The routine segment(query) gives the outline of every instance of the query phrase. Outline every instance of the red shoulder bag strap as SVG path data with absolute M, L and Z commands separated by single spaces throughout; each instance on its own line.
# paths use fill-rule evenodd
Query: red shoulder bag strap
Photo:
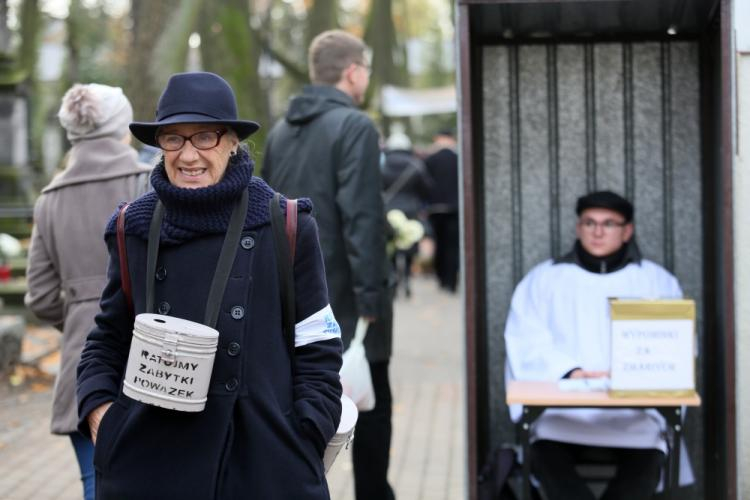
M 274 197 L 269 201 L 270 207 L 272 234 L 273 233 L 278 275 L 280 288 L 283 330 L 291 360 L 294 356 L 295 342 L 295 297 L 293 268 L 294 264 L 294 249 L 296 245 L 296 231 L 297 221 L 296 200 L 287 200 L 287 211 L 285 219 L 280 208 L 280 193 L 275 193 Z
M 131 283 L 128 268 L 128 263 L 126 246 L 125 241 L 125 213 L 129 205 L 125 203 L 118 213 L 116 228 L 121 280 L 121 287 L 126 299 L 128 307 L 132 315 L 134 311 Z
M 297 228 L 297 199 L 287 199 L 286 222 L 286 232 L 290 247 L 290 258 L 292 266 L 294 265 L 295 259 L 296 240 Z

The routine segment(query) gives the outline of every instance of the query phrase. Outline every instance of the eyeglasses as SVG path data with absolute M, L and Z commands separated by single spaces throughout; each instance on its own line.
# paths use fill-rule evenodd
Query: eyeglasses
M 197 149 L 204 150 L 212 149 L 218 145 L 223 135 L 227 133 L 227 129 L 220 131 L 204 131 L 198 132 L 189 136 L 185 136 L 173 133 L 165 133 L 157 136 L 157 142 L 160 148 L 166 151 L 176 151 L 182 148 L 187 140 Z
M 372 68 L 369 64 L 363 63 L 355 63 L 355 65 L 364 68 L 368 76 L 371 76 L 372 72 Z
M 614 220 L 609 219 L 601 222 L 591 219 L 585 219 L 578 222 L 585 230 L 593 232 L 600 226 L 604 231 L 612 231 L 618 228 L 623 227 L 629 223 L 625 222 L 618 222 Z

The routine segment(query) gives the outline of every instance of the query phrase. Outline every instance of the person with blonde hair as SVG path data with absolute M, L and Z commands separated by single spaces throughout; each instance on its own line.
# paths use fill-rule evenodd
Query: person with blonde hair
M 262 173 L 271 186 L 292 196 L 306 195 L 312 199 L 320 225 L 320 234 L 331 306 L 341 326 L 344 347 L 351 343 L 359 317 L 371 321 L 364 341 L 377 401 L 374 409 L 360 413 L 353 448 L 353 456 L 356 499 L 386 500 L 395 497 L 387 479 L 391 433 L 391 394 L 388 376 L 388 366 L 391 353 L 393 278 L 386 252 L 386 225 L 381 189 L 379 135 L 371 119 L 356 107 L 363 103 L 370 76 L 365 44 L 358 38 L 339 29 L 320 33 L 310 45 L 308 59 L 311 84 L 292 100 L 285 117 L 274 126 L 267 138 Z
M 101 235 L 109 217 L 119 202 L 132 200 L 147 188 L 150 168 L 137 162 L 137 151 L 130 146 L 130 133 L 128 129 L 133 113 L 130 103 L 120 88 L 92 83 L 76 84 L 64 94 L 58 116 L 72 146 L 64 170 L 43 189 L 34 208 L 34 225 L 28 259 L 26 305 L 37 317 L 56 326 L 63 334 L 61 340 L 61 366 L 55 383 L 51 423 L 52 433 L 70 436 L 80 466 L 86 499 L 93 499 L 94 489 L 93 446 L 90 440 L 78 432 L 75 391 L 76 369 L 86 336 L 93 327 L 101 293 L 106 281 L 107 250 Z

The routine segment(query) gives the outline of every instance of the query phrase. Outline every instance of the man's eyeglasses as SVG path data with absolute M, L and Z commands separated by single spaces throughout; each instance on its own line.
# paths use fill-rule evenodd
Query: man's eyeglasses
M 591 219 L 584 219 L 580 221 L 580 225 L 587 231 L 595 231 L 599 226 L 605 231 L 612 231 L 617 228 L 621 228 L 628 224 L 625 222 L 620 222 L 613 220 L 609 219 L 601 222 Z
M 363 63 L 355 63 L 355 65 L 356 65 L 363 68 L 367 73 L 368 76 L 371 76 L 372 72 L 372 68 L 369 64 Z
M 220 131 L 206 131 L 198 132 L 189 136 L 185 136 L 173 133 L 166 133 L 157 135 L 157 142 L 160 148 L 166 151 L 176 151 L 182 148 L 187 140 L 197 149 L 204 150 L 212 149 L 218 145 L 223 135 L 227 133 L 227 129 Z

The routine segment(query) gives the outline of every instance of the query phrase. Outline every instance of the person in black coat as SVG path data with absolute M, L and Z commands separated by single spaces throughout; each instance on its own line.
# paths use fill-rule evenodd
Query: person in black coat
M 410 220 L 420 220 L 432 189 L 432 182 L 422 160 L 413 153 L 411 139 L 404 133 L 397 130 L 392 133 L 386 141 L 385 159 L 382 170 L 383 182 L 383 195 L 386 211 L 399 210 Z M 392 259 L 398 278 L 399 285 L 403 288 L 407 297 L 411 296 L 410 282 L 412 261 L 418 250 L 418 242 L 415 242 L 409 249 L 394 249 Z
M 268 135 L 263 159 L 262 176 L 271 186 L 292 196 L 309 195 L 315 206 L 315 215 L 320 224 L 320 237 L 325 263 L 330 303 L 341 327 L 344 346 L 349 347 L 359 317 L 371 320 L 364 343 L 371 371 L 377 404 L 373 410 L 360 413 L 353 445 L 353 457 L 356 499 L 386 500 L 394 496 L 387 479 L 391 433 L 391 395 L 388 372 L 392 341 L 392 273 L 386 253 L 386 224 L 381 193 L 379 135 L 370 118 L 356 107 L 362 102 L 369 82 L 369 69 L 364 42 L 341 30 L 321 32 L 312 43 L 309 52 L 309 65 L 312 84 L 305 87 L 302 94 L 292 99 L 285 117 L 276 124 Z
M 433 189 L 432 180 L 426 170 L 424 162 L 413 153 L 411 141 L 407 135 L 401 132 L 395 132 L 389 136 L 386 142 L 385 159 L 382 171 L 383 183 L 383 195 L 386 211 L 393 209 L 401 210 L 409 219 L 418 219 L 424 210 Z
M 282 330 L 282 308 L 273 237 L 269 223 L 269 202 L 275 194 L 265 182 L 252 176 L 253 163 L 241 142 L 258 128 L 257 123 L 237 119 L 235 96 L 230 86 L 216 74 L 198 72 L 172 75 L 159 101 L 155 122 L 130 124 L 131 131 L 141 142 L 162 148 L 162 158 L 152 174 L 153 191 L 132 202 L 125 213 L 125 239 L 128 275 L 132 285 L 133 313 L 123 291 L 114 215 L 104 234 L 110 253 L 108 276 L 94 330 L 89 334 L 78 369 L 79 430 L 95 440 L 96 499 L 227 499 L 250 498 L 275 499 L 330 499 L 322 461 L 323 450 L 337 428 L 341 413 L 339 372 L 342 348 L 340 332 L 328 302 L 324 267 L 310 201 L 302 198 L 298 204 L 299 215 L 294 267 L 297 324 L 291 357 Z M 216 328 L 220 333 L 204 411 L 192 413 L 160 408 L 131 399 L 121 391 L 131 341 L 134 315 L 153 309 L 159 313 L 202 323 L 210 285 L 234 207 L 246 212 L 237 249 L 219 307 Z M 149 229 L 157 201 L 164 206 L 164 217 L 159 230 L 159 252 L 154 275 L 145 275 Z M 145 290 L 149 281 L 153 284 L 153 303 L 148 305 Z M 244 192 L 248 195 L 247 207 L 242 206 Z
M 425 159 L 426 169 L 433 179 L 433 190 L 430 197 L 429 212 L 429 220 L 435 235 L 435 269 L 441 288 L 453 292 L 457 289 L 458 282 L 459 260 L 459 237 L 458 188 L 458 157 L 456 151 L 456 143 L 451 130 L 441 130 L 434 138 L 435 151 Z

